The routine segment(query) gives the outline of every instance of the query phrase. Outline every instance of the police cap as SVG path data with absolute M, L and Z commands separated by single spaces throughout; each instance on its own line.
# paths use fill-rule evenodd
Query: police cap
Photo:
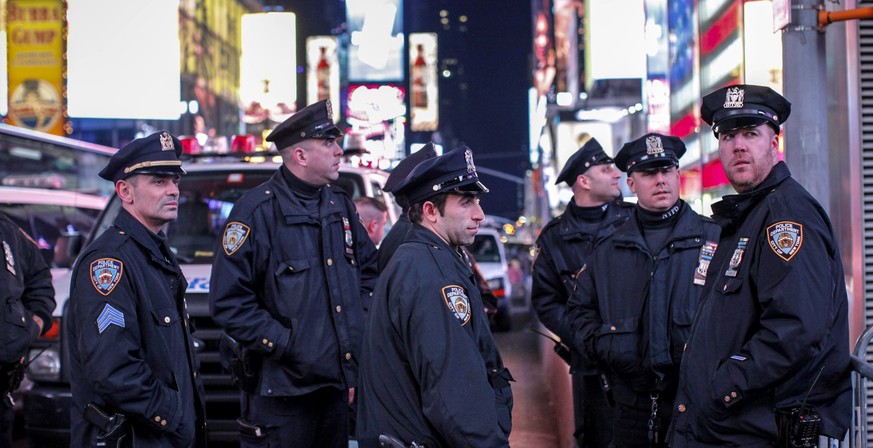
M 308 138 L 323 139 L 333 139 L 341 137 L 343 134 L 334 124 L 330 100 L 322 100 L 303 108 L 281 123 L 266 137 L 266 141 L 275 143 L 277 149 L 281 150 Z
M 767 123 L 778 133 L 781 124 L 786 121 L 791 111 L 791 103 L 781 95 L 768 87 L 753 85 L 744 85 L 740 84 L 722 88 L 704 96 L 701 106 L 701 118 L 711 126 L 716 138 L 720 132 L 756 126 Z
M 649 133 L 633 141 L 626 143 L 615 157 L 616 166 L 622 171 L 629 173 L 634 171 L 671 166 L 678 166 L 678 162 L 687 149 L 681 139 L 671 136 L 667 136 L 655 133 Z
M 186 174 L 179 158 L 182 152 L 182 144 L 178 139 L 165 130 L 132 141 L 113 154 L 106 166 L 98 175 L 104 179 L 114 182 L 136 174 Z
M 430 158 L 419 163 L 394 189 L 394 194 L 404 196 L 410 204 L 415 204 L 442 193 L 456 193 L 460 194 L 471 193 L 486 193 L 490 191 L 480 182 L 473 160 L 472 150 L 464 145 L 438 157 Z
M 420 163 L 425 160 L 436 157 L 435 145 L 431 142 L 428 143 L 399 162 L 397 166 L 390 173 L 382 190 L 389 192 L 394 192 L 397 185 L 406 178 L 413 169 Z
M 555 184 L 565 181 L 570 185 L 574 183 L 578 176 L 585 173 L 591 166 L 602 164 L 611 164 L 615 161 L 607 155 L 600 144 L 595 138 L 591 138 L 567 160 L 562 170 L 556 179 Z

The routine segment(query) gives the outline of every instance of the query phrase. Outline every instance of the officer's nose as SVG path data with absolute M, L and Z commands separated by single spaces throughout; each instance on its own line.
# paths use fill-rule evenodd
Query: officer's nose
M 472 219 L 477 222 L 479 222 L 483 221 L 485 217 L 484 212 L 484 211 L 481 206 L 481 205 L 477 200 L 477 202 L 474 208 L 473 213 Z
M 342 157 L 343 153 L 343 149 L 337 142 L 335 138 L 332 143 L 333 153 L 335 157 Z

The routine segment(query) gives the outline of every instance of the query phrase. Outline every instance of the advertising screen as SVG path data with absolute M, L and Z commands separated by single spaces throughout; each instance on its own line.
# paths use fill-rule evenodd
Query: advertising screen
M 339 97 L 340 67 L 337 57 L 337 39 L 333 36 L 313 36 L 306 39 L 307 93 L 307 105 L 323 100 L 330 100 L 332 105 L 334 117 L 339 117 L 340 101 Z
M 297 87 L 294 77 L 289 75 L 296 72 L 296 16 L 291 13 L 260 13 L 242 15 L 242 52 L 240 60 L 240 98 L 245 108 L 244 120 L 248 123 L 259 123 L 268 117 L 276 123 L 281 122 L 296 110 L 297 94 Z
M 437 56 L 437 35 L 433 33 L 413 33 L 409 35 L 410 49 L 409 61 L 410 67 L 410 89 L 411 131 L 436 131 L 438 126 L 438 103 Z
M 349 80 L 356 82 L 398 81 L 404 79 L 404 56 L 405 50 L 404 33 L 402 24 L 403 12 L 401 0 L 346 0 L 347 20 L 351 41 L 349 48 Z
M 177 119 L 180 115 L 180 53 L 178 0 L 152 0 L 145 2 L 138 0 L 76 0 L 68 3 L 68 98 L 69 116 L 77 117 L 156 119 Z

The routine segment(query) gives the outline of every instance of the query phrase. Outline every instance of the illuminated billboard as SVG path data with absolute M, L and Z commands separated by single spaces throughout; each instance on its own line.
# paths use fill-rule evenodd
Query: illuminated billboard
M 242 15 L 242 52 L 240 60 L 240 99 L 244 107 L 244 122 L 249 123 L 261 123 L 268 117 L 276 122 L 282 122 L 296 110 L 297 90 L 295 74 L 296 70 L 296 16 L 292 13 L 259 13 Z
M 138 0 L 76 0 L 68 3 L 68 99 L 69 115 L 75 117 L 154 119 L 178 120 L 180 114 L 180 53 L 178 0 L 152 0 L 145 2 Z
M 64 56 L 65 14 L 65 0 L 7 0 L 6 16 L 8 59 L 8 122 L 14 125 L 58 135 L 65 135 L 65 63 Z
M 307 91 L 307 105 L 323 100 L 331 100 L 334 118 L 339 118 L 339 98 L 340 68 L 337 56 L 337 40 L 335 36 L 313 36 L 306 39 Z
M 437 35 L 433 33 L 413 33 L 409 35 L 410 49 L 409 60 L 410 65 L 409 70 L 410 75 L 409 86 L 410 96 L 409 101 L 411 112 L 411 131 L 436 131 L 438 127 L 438 102 L 437 55 Z
M 351 41 L 349 47 L 348 59 L 349 79 L 354 82 L 367 82 L 398 81 L 404 79 L 404 49 L 403 12 L 401 0 L 346 0 L 347 23 Z
M 405 126 L 406 106 L 404 89 L 396 85 L 387 84 L 375 85 L 353 85 L 349 86 L 346 116 L 350 126 L 345 133 L 363 136 L 363 144 L 373 159 L 395 159 L 405 156 Z

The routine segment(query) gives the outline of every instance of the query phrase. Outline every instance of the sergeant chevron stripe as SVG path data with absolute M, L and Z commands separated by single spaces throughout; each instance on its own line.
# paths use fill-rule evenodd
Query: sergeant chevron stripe
M 125 327 L 124 314 L 107 303 L 97 319 L 97 325 L 99 333 L 102 333 L 109 325 L 116 325 L 123 328 Z

